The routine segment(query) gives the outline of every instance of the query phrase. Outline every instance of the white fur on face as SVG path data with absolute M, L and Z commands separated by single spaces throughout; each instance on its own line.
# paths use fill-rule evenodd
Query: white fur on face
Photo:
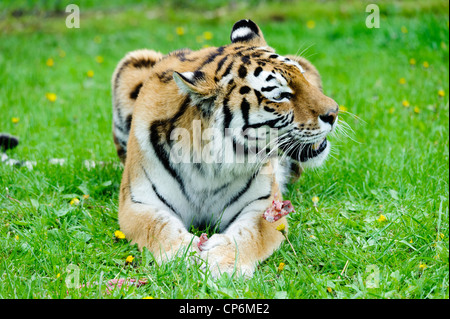
M 274 100 L 274 98 L 285 92 L 290 93 L 294 91 L 289 87 L 285 78 L 279 74 L 274 72 L 270 72 L 263 70 L 256 77 L 253 72 L 247 76 L 247 80 L 250 85 L 253 89 L 257 90 L 265 97 L 270 100 Z M 270 76 L 271 80 L 267 80 Z M 284 102 L 282 101 L 276 101 L 279 102 Z

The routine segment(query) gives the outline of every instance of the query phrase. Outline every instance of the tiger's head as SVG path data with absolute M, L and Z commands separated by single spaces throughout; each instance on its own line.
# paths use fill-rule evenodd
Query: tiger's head
M 326 137 L 336 126 L 339 109 L 336 102 L 323 94 L 319 85 L 315 85 L 308 81 L 312 77 L 308 73 L 313 67 L 308 61 L 294 57 L 289 58 L 276 54 L 274 49 L 268 46 L 259 27 L 252 20 L 240 20 L 233 27 L 231 33 L 231 44 L 217 48 L 206 48 L 207 57 L 196 70 L 185 72 L 174 72 L 174 79 L 180 90 L 190 95 L 192 101 L 201 106 L 205 118 L 209 118 L 213 125 L 222 127 L 224 131 L 230 132 L 234 144 L 243 146 L 247 149 L 276 148 L 280 152 L 307 167 L 314 167 L 322 164 L 330 151 L 330 144 Z M 269 141 L 267 132 L 271 129 L 276 131 L 276 138 Z

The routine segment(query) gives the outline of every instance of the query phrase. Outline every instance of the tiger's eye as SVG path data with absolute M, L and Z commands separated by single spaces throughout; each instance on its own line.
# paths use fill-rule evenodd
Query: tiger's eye
M 290 100 L 292 96 L 292 94 L 288 92 L 283 92 L 278 95 L 272 98 L 275 101 L 280 101 L 286 98 L 286 99 Z

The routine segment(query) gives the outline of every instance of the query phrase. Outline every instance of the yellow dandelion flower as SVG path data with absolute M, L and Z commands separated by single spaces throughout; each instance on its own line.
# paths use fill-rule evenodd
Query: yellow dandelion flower
M 72 205 L 78 205 L 80 202 L 81 201 L 77 198 L 73 198 L 70 202 L 70 205 L 74 206 Z
M 150 296 L 146 296 L 148 297 L 144 297 L 141 299 L 154 299 L 154 297 Z
M 315 239 L 316 239 L 316 236 L 312 235 L 310 235 L 310 238 Z
M 51 102 L 55 102 L 57 99 L 57 97 L 55 93 L 51 93 L 49 92 L 45 94 L 46 98 Z
M 92 78 L 94 75 L 94 71 L 92 70 L 88 70 L 86 74 L 87 74 L 88 77 Z
M 56 278 L 59 278 L 61 276 L 59 272 L 56 276 Z
M 396 108 L 392 107 L 388 110 L 389 114 L 393 114 L 395 111 L 395 109 Z
M 212 32 L 207 31 L 203 33 L 203 38 L 206 40 L 210 40 L 214 37 L 213 36 Z
M 46 64 L 48 67 L 52 67 L 54 65 L 54 61 L 53 58 L 48 58 L 46 62 Z
M 116 230 L 114 234 L 115 237 L 119 239 L 125 239 L 125 237 L 126 237 L 124 233 L 119 230 Z
M 19 122 L 20 118 L 18 117 L 12 117 L 11 119 L 12 123 L 17 124 Z
M 285 226 L 283 223 L 279 225 L 276 227 L 276 231 L 277 230 L 281 232 L 284 232 L 285 230 Z
M 444 90 L 440 90 L 439 89 L 438 94 L 440 97 L 444 97 L 445 95 L 445 91 Z
M 277 269 L 279 273 L 280 272 L 284 269 L 285 266 L 285 263 L 281 262 L 280 263 Z
M 313 198 L 312 196 L 312 201 L 314 205 L 315 207 L 319 201 L 319 197 L 318 196 L 314 196 Z
M 307 21 L 306 25 L 308 29 L 314 29 L 316 25 L 315 21 L 314 20 L 311 20 Z
M 414 111 L 416 114 L 420 113 L 420 108 L 416 106 L 414 107 Z
M 96 59 L 96 62 L 100 64 L 104 62 L 104 58 L 101 56 L 96 56 L 95 61 Z
M 410 58 L 409 60 L 409 64 L 412 65 L 416 65 L 416 60 L 414 58 Z
M 399 83 L 402 84 L 402 85 L 406 83 L 406 79 L 402 77 L 402 78 L 399 79 Z
M 327 287 L 327 290 L 330 294 L 332 292 L 332 288 L 331 287 Z
M 340 106 L 339 107 L 339 111 L 343 112 L 347 112 L 348 110 L 348 108 L 346 106 L 342 105 Z
M 404 107 L 409 107 L 410 105 L 409 101 L 408 100 L 404 100 L 403 99 L 402 104 Z
M 19 236 L 17 235 L 14 237 L 16 241 L 19 240 Z
M 182 27 L 177 27 L 175 30 L 176 34 L 180 36 L 184 35 L 185 33 L 185 29 Z
M 132 255 L 128 255 L 130 256 L 127 256 L 126 261 L 126 263 L 132 263 L 135 257 L 132 256 Z
M 425 270 L 423 269 L 427 268 L 427 265 L 424 263 L 420 263 L 419 265 L 419 269 L 421 270 Z
M 377 222 L 383 222 L 387 221 L 387 218 L 383 215 L 381 214 L 377 220 L 379 221 Z
M 430 67 L 429 66 L 429 63 L 426 61 L 423 62 L 423 67 L 426 68 Z
M 401 27 L 401 32 L 405 34 L 408 33 L 408 29 L 404 26 Z
M 412 238 L 409 242 L 409 243 L 413 243 L 413 239 Z

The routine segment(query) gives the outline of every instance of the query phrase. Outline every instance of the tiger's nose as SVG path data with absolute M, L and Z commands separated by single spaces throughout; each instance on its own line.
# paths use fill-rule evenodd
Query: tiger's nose
M 335 122 L 336 121 L 339 110 L 339 109 L 337 106 L 336 109 L 331 111 L 329 111 L 325 114 L 319 116 L 319 117 L 322 121 L 331 125 L 333 125 Z

